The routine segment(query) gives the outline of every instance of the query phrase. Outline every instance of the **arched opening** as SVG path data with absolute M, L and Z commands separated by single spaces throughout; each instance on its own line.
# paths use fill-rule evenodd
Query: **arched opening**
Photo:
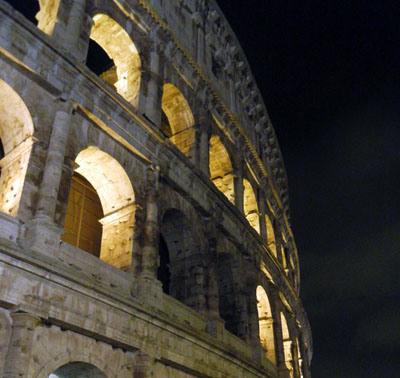
M 140 57 L 135 45 L 126 31 L 114 20 L 106 14 L 96 14 L 93 18 L 93 24 L 90 35 L 90 40 L 87 61 L 87 66 L 95 73 L 116 88 L 117 92 L 133 105 L 137 107 L 139 94 L 141 74 L 141 62 Z
M 165 213 L 162 219 L 161 226 L 160 247 L 159 251 L 160 261 L 158 272 L 158 276 L 162 283 L 164 292 L 191 307 L 196 309 L 198 305 L 198 294 L 203 292 L 203 284 L 202 277 L 198 276 L 202 274 L 202 262 L 199 257 L 199 245 L 195 240 L 193 231 L 189 221 L 185 215 L 180 211 L 176 209 L 169 209 Z
M 60 0 L 4 0 L 8 3 L 16 10 L 45 33 L 52 36 L 56 23 Z
M 244 213 L 246 218 L 252 227 L 259 233 L 260 231 L 259 211 L 258 209 L 257 198 L 253 188 L 249 181 L 243 178 L 244 198 Z
M 282 338 L 284 353 L 284 357 L 285 361 L 284 362 L 286 367 L 289 371 L 290 375 L 291 378 L 294 377 L 293 373 L 293 369 L 292 344 L 292 340 L 291 340 L 288 326 L 286 317 L 281 311 L 281 315 L 282 334 Z
M 239 329 L 240 317 L 241 313 L 239 309 L 240 307 L 237 300 L 238 294 L 235 284 L 237 281 L 236 276 L 238 275 L 237 268 L 238 265 L 231 253 L 225 252 L 220 252 L 218 255 L 217 267 L 218 277 L 219 305 L 219 313 L 224 322 L 225 329 L 237 336 L 240 337 Z M 223 247 L 225 251 L 229 251 L 231 247 L 229 244 Z
M 265 215 L 266 224 L 267 244 L 268 249 L 272 252 L 275 257 L 277 257 L 277 253 L 276 244 L 275 234 L 273 224 L 270 217 L 267 215 Z
M 72 362 L 62 366 L 49 375 L 48 378 L 108 378 L 100 369 L 93 365 L 83 362 Z
M 192 112 L 187 101 L 181 92 L 173 85 L 168 83 L 163 85 L 162 106 L 162 117 L 161 130 L 182 153 L 188 156 L 190 153 L 195 140 L 194 119 Z
M 28 109 L 19 95 L 7 84 L 0 79 L 0 138 L 2 149 L 2 157 L 0 161 L 0 211 L 13 216 L 17 215 L 32 147 L 34 129 L 32 119 Z
M 266 354 L 266 357 L 270 360 L 276 365 L 275 341 L 274 337 L 273 320 L 271 308 L 269 300 L 267 294 L 262 286 L 258 286 L 256 290 L 257 303 L 259 324 L 259 332 L 260 342 Z
M 162 283 L 163 293 L 170 294 L 171 277 L 170 264 L 170 260 L 168 247 L 162 234 L 161 233 L 159 241 L 159 265 L 157 273 L 157 278 Z
M 74 238 L 74 232 L 79 229 L 87 235 L 92 235 L 91 247 L 94 251 L 100 237 L 98 222 L 101 224 L 101 242 L 99 258 L 109 264 L 124 270 L 128 269 L 131 264 L 133 231 L 135 212 L 135 196 L 130 180 L 122 166 L 111 156 L 96 147 L 89 147 L 79 153 L 76 159 L 77 167 L 74 174 L 68 200 L 65 228 L 62 240 L 81 248 L 93 254 L 97 254 L 88 249 L 86 242 L 78 245 L 72 241 L 81 240 L 80 236 Z M 79 191 L 85 191 L 86 198 Z M 85 231 L 81 228 L 85 224 Z M 102 209 L 98 208 L 100 203 Z
M 209 167 L 210 177 L 216 187 L 227 197 L 230 202 L 234 203 L 235 198 L 234 193 L 234 183 L 233 170 L 231 160 L 228 152 L 218 136 L 213 134 L 210 139 L 209 146 Z

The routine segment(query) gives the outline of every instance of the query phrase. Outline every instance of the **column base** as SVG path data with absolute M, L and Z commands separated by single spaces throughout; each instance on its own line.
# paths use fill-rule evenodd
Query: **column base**
M 133 296 L 142 302 L 152 307 L 162 308 L 163 304 L 163 297 L 164 295 L 161 282 L 154 278 L 142 277 L 139 276 L 135 281 L 132 286 L 132 290 L 131 292 Z
M 23 227 L 23 231 L 19 239 L 19 243 L 21 246 L 42 254 L 54 257 L 54 253 L 59 247 L 62 233 L 62 229 L 56 225 L 49 219 L 45 217 L 39 217 L 33 219 Z

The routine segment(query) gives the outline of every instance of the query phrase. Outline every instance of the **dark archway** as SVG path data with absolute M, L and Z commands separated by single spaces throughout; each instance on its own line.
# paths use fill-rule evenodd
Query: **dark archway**
M 95 366 L 84 362 L 71 362 L 59 368 L 48 376 L 48 378 L 107 378 L 107 376 L 99 369 Z
M 88 68 L 98 76 L 102 78 L 107 82 L 112 85 L 114 85 L 118 79 L 116 73 L 116 69 L 114 61 L 113 61 L 102 47 L 98 43 L 91 39 L 90 38 L 87 57 L 86 64 Z
M 239 327 L 240 317 L 239 305 L 237 302 L 237 291 L 235 285 L 235 265 L 233 257 L 228 253 L 219 253 L 218 256 L 217 266 L 218 278 L 219 300 L 219 312 L 221 317 L 224 321 L 225 328 L 230 332 L 240 337 Z
M 170 264 L 170 260 L 168 247 L 162 235 L 160 235 L 159 244 L 159 265 L 157 273 L 157 279 L 161 282 L 164 293 L 170 294 L 171 277 Z
M 204 300 L 204 268 L 201 259 L 200 247 L 194 236 L 190 221 L 182 212 L 176 209 L 170 209 L 165 212 L 161 224 L 160 247 L 159 253 L 160 257 L 160 263 L 158 273 L 160 279 L 163 285 L 164 292 L 178 300 L 193 308 L 198 309 L 200 305 L 198 302 Z

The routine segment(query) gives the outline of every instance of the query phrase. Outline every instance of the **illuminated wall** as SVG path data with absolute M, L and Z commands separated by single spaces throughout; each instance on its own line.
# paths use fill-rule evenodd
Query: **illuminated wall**
M 234 185 L 233 170 L 231 160 L 228 152 L 218 136 L 216 135 L 212 135 L 209 142 L 209 165 L 210 177 L 216 187 L 227 197 L 230 202 L 234 203 L 235 198 L 234 189 Z
M 90 37 L 92 39 L 105 50 L 109 57 L 113 60 L 115 67 L 110 67 L 108 71 L 101 73 L 105 80 L 114 85 L 118 93 L 122 95 L 127 101 L 137 107 L 140 87 L 141 65 L 140 57 L 135 45 L 126 31 L 115 21 L 107 15 L 103 14 L 96 14 L 93 18 L 93 26 L 91 30 Z
M 25 104 L 16 92 L 3 81 L 0 80 L 0 137 L 4 150 L 5 155 L 0 161 L 0 167 L 1 171 L 0 180 L 0 211 L 13 216 L 17 215 L 30 155 L 33 143 L 33 134 L 34 130 L 32 120 L 29 112 Z
M 194 118 L 188 102 L 178 88 L 171 84 L 168 83 L 163 85 L 163 93 L 161 102 L 162 110 L 166 117 L 163 130 L 166 135 L 177 148 L 185 155 L 189 155 L 195 140 Z

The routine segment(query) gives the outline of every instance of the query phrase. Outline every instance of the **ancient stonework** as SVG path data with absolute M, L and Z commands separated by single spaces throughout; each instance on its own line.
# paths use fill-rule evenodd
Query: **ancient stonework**
M 8 378 L 107 377 L 163 378 L 206 377 L 309 377 L 312 346 L 310 327 L 299 297 L 299 267 L 297 251 L 289 220 L 287 179 L 275 133 L 244 54 L 227 22 L 214 0 L 65 0 L 0 1 L 0 376 Z

